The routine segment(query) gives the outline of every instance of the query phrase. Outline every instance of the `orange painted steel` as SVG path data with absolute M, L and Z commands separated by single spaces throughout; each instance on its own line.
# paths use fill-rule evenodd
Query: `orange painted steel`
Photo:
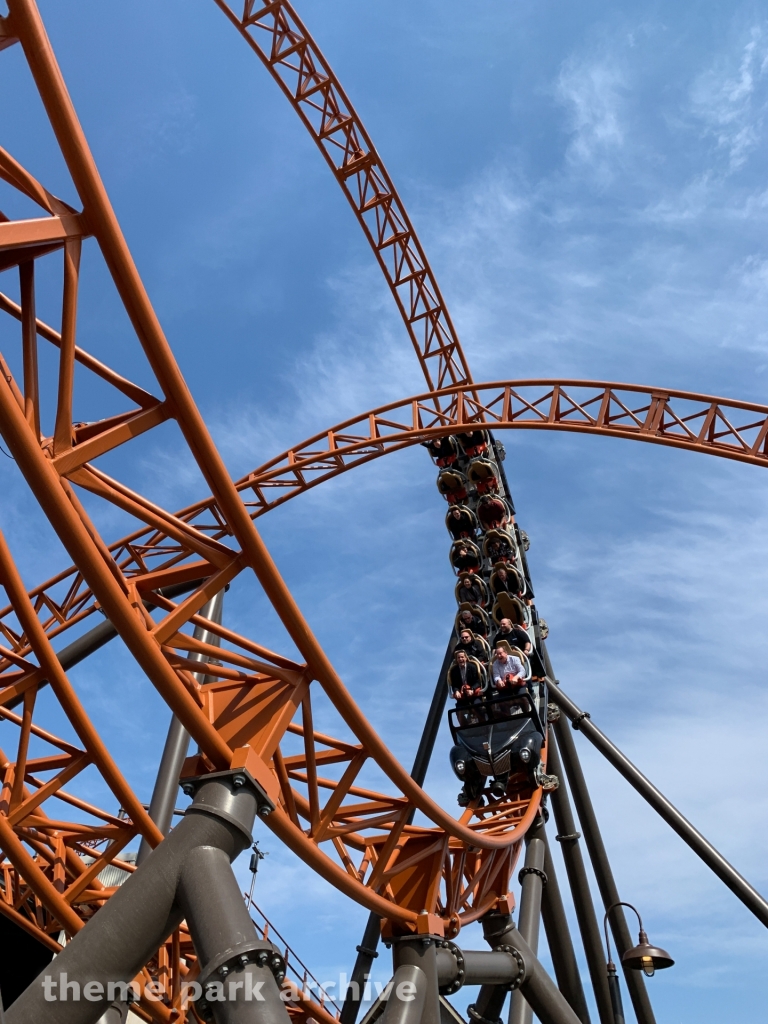
M 76 566 L 27 593 L 5 542 L 0 537 L 0 575 L 9 603 L 0 613 L 0 717 L 19 730 L 12 758 L 0 753 L 0 911 L 52 947 L 61 928 L 72 934 L 111 896 L 97 877 L 109 863 L 125 867 L 119 854 L 139 833 L 155 844 L 160 835 L 110 757 L 54 655 L 51 642 L 105 611 L 138 664 L 201 747 L 188 772 L 247 766 L 273 795 L 278 807 L 266 823 L 325 879 L 402 930 L 414 930 L 424 909 L 430 927 L 450 935 L 504 900 L 523 837 L 539 807 L 541 792 L 522 789 L 489 806 L 469 806 L 457 820 L 429 798 L 398 763 L 352 699 L 308 627 L 253 524 L 258 515 L 319 483 L 388 452 L 472 426 L 576 430 L 661 443 L 759 464 L 768 462 L 768 407 L 696 395 L 601 382 L 537 381 L 474 385 L 434 278 L 402 205 L 363 127 L 317 47 L 288 3 L 246 4 L 242 20 L 221 0 L 215 0 L 249 41 L 294 104 L 344 189 L 387 277 L 428 381 L 429 392 L 347 421 L 278 456 L 236 483 L 229 478 L 163 335 L 99 177 L 33 0 L 9 0 L 9 18 L 0 19 L 0 49 L 20 41 L 83 207 L 79 212 L 54 197 L 11 156 L 0 149 L 0 177 L 42 209 L 44 216 L 0 223 L 0 271 L 19 268 L 21 303 L 0 294 L 0 309 L 20 323 L 23 374 L 19 383 L 0 357 L 0 430 L 28 484 Z M 75 345 L 80 251 L 90 237 L 97 241 L 155 378 L 155 394 L 128 381 Z M 176 423 L 213 496 L 179 513 L 170 513 L 96 467 L 99 458 L 166 422 Z M 198 615 L 204 604 L 238 574 L 253 570 L 304 660 L 289 659 Z M 77 422 L 73 391 L 75 362 L 113 388 L 114 414 L 96 423 Z M 62 330 L 41 323 L 35 311 L 35 263 L 62 254 Z M 109 548 L 77 496 L 81 491 L 131 514 L 143 527 Z M 98 770 L 122 806 L 118 816 L 89 805 L 65 787 L 90 765 Z M 38 697 L 46 686 L 83 744 L 78 747 L 40 726 Z M 173 992 L 192 959 L 188 936 L 176 936 L 151 967 L 168 975 Z M 58 386 L 41 390 L 37 357 L 39 338 L 59 348 Z M 353 736 L 343 740 L 318 732 L 313 723 L 320 709 Z M 183 582 L 194 589 L 177 602 L 160 591 Z M 216 648 L 193 637 L 196 624 L 220 638 Z M 156 1020 L 171 1020 L 171 1010 L 160 1005 L 144 1007 Z M 40 436 L 40 421 L 55 423 L 52 437 Z M 56 394 L 55 408 L 42 410 L 43 394 Z M 32 738 L 46 753 L 30 758 Z M 428 823 L 408 824 L 417 809 Z
M 0 177 L 43 209 L 42 218 L 2 222 L 0 269 L 19 267 L 21 302 L 0 295 L 0 309 L 20 323 L 23 374 L 19 383 L 3 359 L 0 386 L 0 431 L 36 499 L 78 569 L 27 593 L 5 542 L 0 538 L 0 578 L 10 604 L 0 613 L 0 717 L 19 730 L 12 756 L 0 755 L 1 910 L 51 947 L 60 929 L 74 933 L 112 893 L 98 879 L 109 863 L 130 870 L 119 854 L 138 833 L 157 844 L 161 836 L 110 757 L 54 654 L 52 642 L 99 610 L 107 615 L 135 660 L 201 747 L 189 772 L 246 766 L 274 796 L 278 806 L 268 822 L 277 834 L 324 878 L 401 929 L 414 930 L 424 909 L 432 928 L 455 934 L 462 922 L 474 920 L 505 897 L 523 837 L 539 806 L 541 791 L 520 790 L 490 806 L 467 808 L 458 820 L 429 798 L 398 763 L 352 699 L 307 625 L 254 527 L 255 516 L 226 472 L 171 353 L 132 260 L 73 109 L 34 0 L 11 0 L 0 39 L 19 39 L 83 208 L 79 213 L 59 201 L 11 156 L 0 149 Z M 99 458 L 166 422 L 175 422 L 213 495 L 202 516 L 170 513 L 96 467 Z M 88 236 L 97 242 L 155 377 L 154 394 L 133 384 L 76 346 L 80 248 Z M 304 660 L 298 663 L 214 623 L 205 624 L 223 643 L 213 649 L 191 635 L 203 605 L 241 572 L 253 570 Z M 84 491 L 131 514 L 152 531 L 148 541 L 137 536 L 109 549 L 78 496 Z M 37 260 L 62 254 L 62 324 L 60 332 L 39 321 L 34 303 Z M 75 363 L 111 386 L 115 413 L 96 423 L 77 422 L 73 390 Z M 97 769 L 122 805 L 118 816 L 93 807 L 69 791 L 67 786 L 89 767 Z M 40 694 L 46 689 L 70 722 L 83 748 L 51 733 L 40 722 Z M 192 951 L 178 936 L 158 953 L 152 970 L 169 972 L 174 992 Z M 56 388 L 40 387 L 37 345 L 40 337 L 60 350 Z M 319 701 L 354 737 L 344 741 L 317 732 L 313 723 Z M 426 367 L 443 321 L 428 308 L 422 364 Z M 455 370 L 456 345 L 441 348 L 438 379 L 469 379 Z M 159 591 L 179 582 L 194 586 L 191 593 L 175 603 Z M 169 1019 L 167 1007 L 148 1008 L 157 1020 Z M 41 436 L 40 423 L 54 422 L 53 436 Z M 418 809 L 427 824 L 408 824 Z M 54 394 L 53 408 L 43 407 L 43 396 Z M 400 238 L 406 255 L 415 241 Z M 32 741 L 45 753 L 30 757 Z
M 367 462 L 432 438 L 453 433 L 471 424 L 494 429 L 560 430 L 660 444 L 768 467 L 768 406 L 670 389 L 595 381 L 534 380 L 481 384 L 451 390 L 454 415 L 436 414 L 429 392 L 367 411 L 321 432 L 278 455 L 240 479 L 235 487 L 257 499 L 246 503 L 253 519 L 327 480 Z M 227 536 L 227 528 L 213 498 L 192 505 L 172 516 L 154 508 L 91 467 L 76 477 L 79 483 L 152 524 L 111 545 L 112 558 L 142 592 L 205 575 L 229 555 L 220 540 Z M 77 569 L 72 567 L 31 592 L 34 599 L 49 612 L 46 629 L 55 637 L 96 609 L 95 601 Z M 195 554 L 207 556 L 207 561 L 190 561 Z M 9 610 L 0 609 L 0 623 Z M 57 598 L 56 591 L 64 591 L 64 599 Z
M 280 0 L 268 3 L 246 0 L 239 15 L 227 0 L 214 0 L 262 61 L 295 110 L 325 158 L 355 214 L 385 276 L 414 347 L 430 391 L 436 391 L 452 385 L 472 382 L 472 377 L 456 331 L 434 275 L 408 215 L 394 185 L 361 120 L 323 54 L 290 3 Z
M 668 444 L 760 464 L 767 463 L 765 439 L 768 432 L 768 407 L 687 393 L 593 382 L 538 382 L 480 385 L 457 392 L 456 419 L 437 416 L 426 395 L 389 405 L 317 435 L 245 477 L 237 486 L 257 490 L 261 500 L 251 514 L 257 515 L 327 478 L 378 456 L 475 422 L 495 427 L 527 427 L 586 431 Z M 367 815 L 351 832 L 343 801 L 335 810 L 331 799 L 312 818 L 309 795 L 296 792 L 290 783 L 302 782 L 308 787 L 306 755 L 286 765 L 281 753 L 271 762 L 281 787 L 282 807 L 270 823 L 277 833 L 316 870 L 340 889 L 374 909 L 391 913 L 393 907 L 361 891 L 360 879 L 350 871 L 350 851 L 340 837 L 352 834 L 362 856 L 354 867 L 355 873 L 366 859 L 368 872 L 381 836 L 367 845 L 359 838 L 367 822 L 375 829 L 396 824 L 406 803 L 369 792 Z M 135 562 L 128 564 L 118 559 L 126 578 L 143 594 L 178 579 L 184 566 L 191 563 L 193 577 L 217 572 L 214 563 L 200 563 L 195 547 L 176 541 L 169 552 L 169 535 L 155 534 L 121 543 L 122 551 L 142 549 L 142 560 L 153 549 L 171 565 L 148 573 Z M 248 681 L 248 668 L 274 687 L 295 680 L 305 669 L 221 628 L 209 625 L 228 645 L 240 644 L 241 652 L 229 651 L 230 665 L 218 670 L 220 690 Z M 342 783 L 350 797 L 361 796 L 354 784 L 365 746 L 336 743 L 328 738 L 332 761 L 345 767 Z M 39 588 L 31 594 L 39 609 L 46 609 L 48 632 L 58 634 L 66 627 L 68 606 L 55 604 L 54 596 Z M 182 671 L 184 654 L 195 650 L 216 659 L 218 648 L 206 651 L 187 636 L 177 635 L 168 653 L 172 664 Z M 81 622 L 86 594 L 68 586 L 72 622 Z M 335 839 L 343 867 L 326 856 L 320 848 L 323 838 Z M 213 501 L 203 506 L 219 536 L 227 536 Z M 314 762 L 327 761 L 330 752 L 319 737 L 315 737 Z M 317 827 L 330 809 L 337 833 Z M 8 689 L 0 690 L 0 703 L 9 691 L 16 696 L 21 688 L 16 680 Z M 314 782 L 315 804 L 319 809 L 321 784 Z M 334 802 L 339 798 L 333 779 L 328 789 Z M 475 907 L 463 910 L 466 920 L 477 915 Z M 310 823 L 310 829 L 299 829 L 300 818 Z M 405 829 L 406 838 L 418 836 L 418 831 Z M 188 684 L 191 677 L 191 662 L 184 672 Z M 206 670 L 216 678 L 217 668 L 210 664 Z M 306 709 L 305 701 L 295 701 L 294 708 Z M 175 611 L 173 602 L 165 601 L 166 611 Z M 283 710 L 288 704 L 278 698 L 276 707 Z M 200 531 L 210 545 L 216 538 Z M 268 501 L 270 487 L 278 496 Z M 9 661 L 5 675 L 17 665 Z M 177 536 L 182 542 L 186 535 L 179 529 Z M 476 405 L 478 393 L 485 401 Z
M 425 393 L 366 412 L 323 431 L 268 461 L 238 482 L 238 489 L 251 488 L 255 497 L 254 517 L 329 479 L 383 455 L 434 438 L 472 428 L 558 430 L 655 443 L 768 467 L 768 406 L 671 389 L 597 381 L 542 379 L 478 384 L 447 389 L 441 394 L 450 412 L 437 413 L 432 403 L 434 393 Z

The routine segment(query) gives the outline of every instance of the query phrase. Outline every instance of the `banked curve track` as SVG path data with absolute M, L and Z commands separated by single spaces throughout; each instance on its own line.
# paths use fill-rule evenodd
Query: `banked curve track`
M 392 450 L 474 423 L 497 427 L 543 426 L 636 437 L 759 463 L 765 460 L 766 408 L 627 386 L 548 382 L 474 386 L 451 324 L 415 234 L 363 128 L 288 4 L 246 5 L 241 32 L 261 31 L 273 20 L 270 72 L 297 76 L 296 103 L 322 101 L 317 141 L 345 154 L 338 165 L 325 153 L 350 197 L 360 197 L 356 210 L 396 298 L 432 390 L 331 429 L 233 485 L 178 371 L 97 173 L 33 0 L 9 0 L 10 18 L 0 21 L 0 51 L 19 39 L 83 206 L 80 212 L 59 201 L 7 152 L 0 150 L 0 177 L 40 208 L 40 217 L 0 221 L 0 271 L 19 268 L 22 302 L 0 299 L 4 311 L 20 321 L 23 373 L 18 382 L 4 364 L 0 391 L 0 429 L 30 488 L 77 566 L 27 594 L 5 542 L 0 540 L 0 575 L 10 603 L 0 614 L 0 715 L 18 730 L 10 756 L 3 754 L 0 828 L 4 881 L 0 910 L 52 947 L 59 929 L 74 933 L 110 894 L 97 878 L 139 832 L 155 844 L 161 837 L 109 754 L 55 656 L 52 644 L 99 609 L 105 611 L 142 669 L 201 746 L 204 769 L 227 767 L 244 759 L 272 790 L 279 804 L 269 823 L 323 877 L 404 929 L 412 928 L 423 908 L 450 934 L 503 898 L 522 837 L 538 806 L 539 793 L 523 793 L 491 808 L 469 808 L 458 820 L 438 806 L 411 780 L 355 705 L 301 615 L 252 523 L 261 513 L 328 477 Z M 80 250 L 90 236 L 99 246 L 155 376 L 155 393 L 140 388 L 78 348 L 75 342 Z M 98 458 L 167 421 L 175 422 L 213 497 L 179 514 L 168 513 L 96 467 Z M 304 659 L 301 664 L 267 650 L 255 641 L 206 622 L 223 647 L 210 647 L 191 636 L 200 610 L 211 596 L 248 568 L 254 572 Z M 35 270 L 38 260 L 62 256 L 62 330 L 42 325 L 35 316 Z M 78 488 L 127 512 L 146 526 L 109 549 L 78 499 Z M 111 385 L 115 414 L 94 424 L 77 421 L 73 387 L 75 364 Z M 128 817 L 112 815 L 70 794 L 67 787 L 89 766 L 96 766 Z M 60 354 L 54 409 L 45 408 L 38 377 L 37 339 L 56 344 Z M 55 737 L 40 724 L 40 708 L 53 698 L 72 726 L 78 742 Z M 312 723 L 323 699 L 353 738 L 340 739 L 318 732 Z M 161 588 L 195 583 L 192 594 L 177 602 L 162 596 Z M 373 764 L 391 792 L 371 788 L 366 772 Z M 167 1007 L 152 1004 L 142 1009 L 159 1020 L 169 1019 Z M 426 817 L 428 825 L 408 825 L 414 807 Z M 41 414 L 55 425 L 51 437 L 40 433 Z M 700 403 L 695 411 L 677 412 L 687 400 Z M 182 970 L 178 959 L 166 965 L 172 976 Z M 161 610 L 155 619 L 146 610 L 147 601 Z M 584 398 L 580 386 L 601 391 Z M 304 108 L 305 125 L 316 124 Z
M 430 927 L 455 934 L 462 922 L 477 919 L 506 894 L 523 835 L 536 813 L 540 792 L 517 792 L 490 807 L 468 807 L 458 820 L 431 800 L 409 777 L 351 699 L 301 614 L 254 527 L 252 514 L 227 473 L 181 375 L 133 262 L 75 113 L 34 0 L 10 0 L 8 19 L 0 19 L 0 51 L 19 41 L 83 208 L 77 211 L 56 197 L 10 154 L 0 148 L 0 176 L 18 198 L 36 204 L 38 217 L 0 217 L 0 271 L 19 271 L 20 302 L 2 296 L 0 307 L 20 324 L 20 376 L 3 361 L 0 385 L 0 431 L 19 469 L 78 570 L 28 594 L 5 540 L 0 537 L 0 575 L 9 603 L 0 617 L 0 715 L 14 736 L 1 758 L 0 838 L 3 878 L 0 911 L 54 949 L 59 931 L 76 933 L 112 892 L 98 878 L 109 863 L 127 868 L 119 854 L 140 833 L 154 846 L 162 837 L 111 756 L 54 653 L 53 645 L 98 610 L 105 612 L 137 663 L 200 746 L 199 771 L 247 765 L 278 802 L 269 823 L 319 874 L 402 929 L 414 929 L 420 912 L 430 913 Z M 202 518 L 169 513 L 98 468 L 98 459 L 168 422 L 175 424 L 214 497 Z M 155 379 L 148 389 L 138 387 L 76 345 L 80 255 L 92 237 L 101 251 Z M 255 641 L 209 623 L 223 646 L 212 648 L 192 636 L 201 607 L 246 569 L 254 572 L 304 661 L 300 663 L 273 653 Z M 424 290 L 431 277 L 424 267 L 393 281 L 396 292 L 415 289 L 409 330 L 424 329 L 423 367 L 437 355 L 437 383 L 470 379 L 455 361 L 461 355 L 445 318 Z M 153 532 L 149 543 L 138 537 L 108 549 L 78 495 L 83 493 L 128 512 Z M 63 321 L 58 331 L 40 322 L 35 311 L 35 280 L 42 259 L 60 264 Z M 75 369 L 95 374 L 111 388 L 114 414 L 95 423 L 79 420 L 74 387 Z M 95 766 L 112 792 L 121 815 L 94 807 L 70 791 L 84 771 Z M 168 977 L 177 981 L 191 952 L 187 935 L 157 954 Z M 37 348 L 45 340 L 60 351 L 56 379 L 41 383 Z M 321 733 L 313 725 L 322 702 L 337 718 L 344 740 Z M 67 740 L 46 728 L 53 701 L 73 731 Z M 177 584 L 194 584 L 191 594 L 175 603 L 160 591 Z M 396 244 L 409 260 L 420 247 L 400 231 Z M 146 1004 L 142 1011 L 159 1020 L 169 1019 L 167 1006 Z M 426 824 L 410 824 L 413 810 L 421 811 Z
M 329 64 L 292 5 L 284 0 L 265 3 L 254 0 L 244 0 L 240 15 L 227 0 L 214 0 L 262 62 L 290 103 L 321 152 L 353 210 L 384 275 L 411 340 L 430 391 L 471 382 L 470 370 L 441 291 L 402 201 L 366 129 Z M 443 408 L 442 395 L 433 399 L 437 408 Z
M 206 672 L 219 680 L 206 700 L 230 699 L 236 689 L 270 688 L 267 703 L 250 712 L 253 718 L 279 716 L 272 732 L 301 736 L 305 753 L 283 757 L 272 736 L 262 750 L 280 783 L 282 806 L 269 822 L 282 839 L 313 868 L 347 894 L 386 916 L 413 922 L 415 911 L 394 902 L 373 892 L 380 878 L 371 867 L 384 833 L 376 830 L 403 822 L 414 805 L 445 831 L 443 838 L 422 828 L 404 827 L 401 838 L 412 847 L 407 858 L 396 852 L 410 874 L 420 862 L 426 877 L 435 878 L 435 857 L 443 858 L 442 885 L 448 880 L 451 844 L 465 858 L 467 842 L 480 850 L 509 851 L 521 836 L 539 800 L 508 808 L 484 826 L 466 813 L 458 822 L 431 806 L 413 786 L 396 799 L 354 784 L 368 754 L 376 750 L 386 774 L 397 785 L 404 774 L 341 686 L 328 693 L 360 743 L 351 745 L 313 731 L 307 666 L 279 656 L 225 628 L 207 623 L 208 629 L 220 636 L 226 650 L 207 649 L 179 631 L 170 646 L 173 664 L 190 685 L 193 653 L 225 661 L 221 669 L 206 661 Z M 502 428 L 572 430 L 666 444 L 762 465 L 767 463 L 768 407 L 695 394 L 598 382 L 533 381 L 505 382 L 453 389 L 454 416 L 436 413 L 430 393 L 391 404 L 346 421 L 295 446 L 239 480 L 237 487 L 256 496 L 249 513 L 255 518 L 323 481 L 385 454 L 474 425 Z M 119 541 L 110 550 L 115 563 L 143 599 L 151 598 L 173 616 L 190 611 L 160 596 L 159 589 L 205 576 L 204 595 L 219 587 L 221 578 L 213 561 L 202 560 L 183 528 L 225 551 L 229 534 L 214 498 L 173 515 L 175 531 L 147 528 Z M 84 621 L 100 605 L 80 572 L 74 567 L 29 593 L 42 631 L 53 640 Z M 29 691 L 41 672 L 23 672 L 20 664 L 31 653 L 28 637 L 14 632 L 11 623 L 17 604 L 0 610 L 0 629 L 14 641 L 0 675 L 0 715 L 22 721 L 6 708 Z M 480 885 L 477 903 L 468 898 L 459 915 L 466 921 L 476 918 L 499 893 L 494 887 L 488 895 Z M 350 836 L 358 849 L 367 824 L 375 836 L 356 867 L 341 836 Z M 316 776 L 319 764 L 344 765 L 342 779 L 330 780 Z M 120 847 L 133 838 L 130 823 L 120 822 Z M 119 855 L 118 843 L 105 849 L 100 867 Z M 342 866 L 322 851 L 324 841 L 333 844 Z M 72 778 L 73 760 L 61 769 L 57 782 Z M 348 806 L 353 799 L 369 804 L 348 817 Z M 319 796 L 324 786 L 331 796 L 324 805 Z M 455 902 L 446 915 L 445 925 L 457 911 Z M 206 621 L 191 613 L 189 626 Z M 110 836 L 108 826 L 93 835 Z M 483 873 L 497 875 L 497 864 Z

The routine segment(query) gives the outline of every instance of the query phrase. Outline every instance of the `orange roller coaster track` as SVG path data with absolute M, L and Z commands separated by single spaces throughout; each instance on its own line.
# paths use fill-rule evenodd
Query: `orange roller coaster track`
M 214 0 L 256 53 L 288 99 L 322 153 L 353 210 L 385 276 L 409 334 L 431 392 L 451 385 L 471 382 L 472 377 L 451 318 L 425 254 L 394 185 L 363 124 L 328 63 L 292 6 L 282 0 L 266 4 L 245 0 L 241 17 L 226 0 Z
M 673 390 L 603 382 L 539 380 L 480 384 L 445 391 L 454 413 L 435 413 L 430 392 L 371 410 L 331 427 L 292 447 L 241 478 L 235 487 L 255 500 L 246 501 L 253 519 L 327 480 L 384 455 L 472 426 L 499 429 L 561 430 L 661 444 L 768 467 L 768 406 Z M 108 551 L 139 592 L 148 595 L 161 588 L 210 575 L 231 552 L 222 541 L 229 535 L 225 520 L 213 497 L 173 514 L 156 508 L 90 466 L 76 477 L 79 483 L 146 522 L 147 526 L 112 544 Z M 80 571 L 73 566 L 30 592 L 49 637 L 57 637 L 95 611 L 96 602 Z M 0 609 L 0 622 L 11 611 Z
M 179 371 L 132 259 L 84 137 L 33 0 L 8 0 L 9 18 L 0 20 L 0 50 L 20 42 L 82 205 L 80 212 L 55 197 L 9 154 L 0 149 L 0 178 L 41 209 L 39 218 L 0 219 L 0 271 L 19 269 L 20 303 L 0 294 L 0 309 L 20 323 L 21 374 L 18 381 L 0 358 L 0 430 L 30 488 L 75 565 L 29 592 L 0 536 L 0 576 L 8 603 L 0 612 L 0 715 L 13 743 L 0 758 L 1 913 L 54 949 L 59 930 L 75 933 L 113 893 L 97 877 L 138 834 L 154 845 L 163 838 L 107 751 L 55 654 L 53 643 L 100 610 L 106 614 L 141 669 L 198 743 L 201 753 L 189 772 L 247 767 L 278 804 L 267 822 L 292 849 L 335 886 L 405 931 L 416 929 L 425 910 L 429 929 L 450 935 L 504 900 L 523 836 L 537 813 L 542 792 L 525 787 L 488 806 L 470 805 L 457 819 L 433 802 L 407 774 L 354 702 L 309 628 L 255 528 L 255 518 L 319 483 L 389 452 L 472 427 L 569 430 L 665 444 L 761 465 L 768 461 L 768 407 L 683 392 L 601 382 L 541 380 L 473 385 L 463 352 L 420 243 L 370 138 L 316 45 L 288 3 L 246 4 L 241 18 L 222 0 L 214 0 L 252 46 L 297 110 L 347 196 L 385 274 L 419 358 L 429 391 L 346 421 L 287 451 L 235 483 L 231 480 Z M 89 237 L 98 244 L 155 379 L 150 390 L 136 386 L 76 345 L 80 253 Z M 178 513 L 168 512 L 97 467 L 97 460 L 163 423 L 175 423 L 212 496 Z M 198 614 L 205 604 L 240 573 L 253 571 L 301 655 L 289 659 Z M 77 420 L 73 387 L 76 364 L 111 385 L 114 414 L 93 424 Z M 35 291 L 37 261 L 61 257 L 62 318 L 59 331 L 36 318 Z M 81 502 L 79 491 L 120 508 L 142 524 L 135 533 L 108 547 Z M 97 767 L 127 818 L 93 807 L 68 788 L 89 765 Z M 73 727 L 77 742 L 57 737 L 42 724 L 41 705 L 52 697 Z M 55 387 L 40 388 L 37 346 L 42 339 L 60 351 Z M 179 978 L 181 950 L 193 955 L 183 930 L 155 965 Z M 179 1006 L 143 1005 L 146 1019 L 178 1020 Z M 315 729 L 318 707 L 338 721 L 340 739 Z M 195 638 L 196 625 L 220 639 L 220 647 Z M 162 591 L 184 585 L 191 591 L 175 601 Z M 52 408 L 43 408 L 43 395 L 56 395 Z M 41 434 L 41 423 L 54 423 L 51 436 Z
M 349 419 L 280 454 L 238 482 L 238 488 L 251 487 L 255 496 L 255 514 L 259 514 L 326 480 L 390 452 L 437 437 L 470 429 L 523 429 L 568 431 L 661 444 L 768 467 L 768 406 L 681 391 L 598 381 L 542 379 L 466 385 L 438 392 L 444 412 L 435 412 L 432 392 L 394 402 Z
M 162 836 L 112 761 L 56 658 L 51 641 L 98 609 L 104 610 L 133 657 L 201 747 L 196 772 L 246 766 L 279 803 L 269 822 L 279 835 L 336 887 L 408 930 L 426 910 L 431 928 L 452 934 L 505 897 L 523 836 L 539 805 L 540 791 L 521 790 L 489 807 L 470 806 L 458 820 L 437 805 L 414 783 L 355 705 L 300 613 L 254 527 L 252 514 L 223 466 L 162 333 L 94 164 L 33 0 L 12 0 L 2 38 L 20 42 L 83 207 L 79 213 L 59 201 L 8 153 L 0 150 L 0 177 L 43 211 L 37 219 L 5 220 L 1 226 L 2 269 L 19 268 L 21 302 L 2 297 L 2 309 L 20 323 L 22 374 L 18 382 L 4 362 L 0 391 L 0 431 L 36 499 L 75 563 L 76 573 L 28 595 L 6 544 L 0 542 L 0 574 L 9 603 L 2 615 L 0 658 L 0 713 L 15 737 L 3 758 L 0 827 L 4 880 L 0 911 L 51 945 L 62 928 L 72 935 L 110 895 L 97 877 L 138 833 L 154 845 Z M 212 491 L 211 523 L 170 514 L 95 467 L 96 460 L 165 422 L 174 422 Z M 134 385 L 80 349 L 75 343 L 81 246 L 89 236 L 97 241 L 155 378 L 154 394 Z M 213 623 L 209 630 L 223 641 L 214 652 L 191 634 L 202 605 L 248 567 L 254 571 L 305 662 L 296 663 Z M 78 488 L 118 506 L 153 528 L 153 542 L 128 541 L 129 558 L 104 543 L 78 496 Z M 115 414 L 94 424 L 77 421 L 73 388 L 76 363 L 112 386 Z M 62 255 L 62 329 L 41 324 L 34 309 L 37 260 Z M 427 301 L 422 270 L 410 277 L 393 276 L 396 293 L 415 288 L 420 297 L 410 308 L 411 329 L 424 318 L 424 367 L 445 321 Z M 85 803 L 68 788 L 88 766 L 96 766 L 128 817 L 117 817 Z M 54 408 L 44 406 L 36 351 L 40 338 L 59 348 Z M 62 708 L 80 743 L 65 741 L 41 725 L 43 692 Z M 353 739 L 340 740 L 315 731 L 312 706 L 325 697 Z M 468 378 L 454 368 L 455 343 L 441 344 L 439 380 Z M 195 583 L 192 593 L 176 604 L 159 592 L 170 583 Z M 418 250 L 415 239 L 398 238 L 404 259 Z M 373 775 L 396 794 L 372 788 Z M 54 422 L 52 436 L 41 435 L 41 423 Z M 428 824 L 410 824 L 417 809 Z M 148 614 L 147 603 L 160 610 L 159 620 Z M 32 757 L 32 743 L 45 751 Z

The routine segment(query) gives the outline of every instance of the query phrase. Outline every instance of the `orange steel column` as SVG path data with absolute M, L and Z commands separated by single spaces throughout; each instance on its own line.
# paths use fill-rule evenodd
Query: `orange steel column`
M 34 0 L 10 0 L 9 7 L 14 32 L 18 35 L 63 154 L 83 204 L 88 223 L 98 241 L 134 327 L 183 432 L 233 532 L 281 620 L 313 672 L 336 701 L 340 713 L 374 755 L 387 765 L 390 779 L 436 822 L 455 831 L 456 821 L 428 798 L 400 765 L 393 761 L 387 748 L 358 709 L 310 629 L 260 537 L 212 441 L 173 356 L 131 256 L 82 131 Z M 142 666 L 152 664 L 151 677 L 173 708 L 180 703 L 181 684 L 163 661 L 162 671 L 150 649 L 154 642 L 132 624 L 127 633 L 135 642 L 132 650 Z M 198 715 L 192 726 L 185 717 L 186 703 L 179 717 L 214 760 L 224 761 L 230 749 L 219 739 L 214 743 L 211 728 L 205 743 L 197 737 L 202 727 Z M 105 602 L 105 609 L 122 635 L 127 626 L 123 604 L 115 620 Z M 58 530 L 59 510 L 52 508 L 49 517 Z M 38 495 L 43 507 L 51 504 Z
M 200 713 L 197 706 L 163 656 L 156 641 L 152 638 L 103 558 L 96 544 L 77 514 L 65 492 L 59 476 L 36 442 L 7 382 L 4 378 L 0 383 L 0 429 L 20 468 L 40 505 L 94 593 L 139 664 L 173 710 L 211 759 L 221 767 L 229 767 L 232 751 Z
M 0 581 L 13 605 L 21 625 L 56 695 L 83 744 L 124 809 L 128 812 L 137 828 L 155 845 L 162 840 L 163 836 L 127 783 L 92 724 L 58 660 L 39 620 L 16 567 L 4 536 L 0 531 Z

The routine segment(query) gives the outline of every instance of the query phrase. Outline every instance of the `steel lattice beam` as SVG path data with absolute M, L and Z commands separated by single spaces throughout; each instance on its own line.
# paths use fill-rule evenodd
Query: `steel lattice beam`
M 288 99 L 322 153 L 351 206 L 385 276 L 414 347 L 430 391 L 473 380 L 456 331 L 434 275 L 408 215 L 394 185 L 361 120 L 323 54 L 295 11 L 285 0 L 268 3 L 246 0 L 241 16 L 227 0 L 214 0 L 256 53 Z

